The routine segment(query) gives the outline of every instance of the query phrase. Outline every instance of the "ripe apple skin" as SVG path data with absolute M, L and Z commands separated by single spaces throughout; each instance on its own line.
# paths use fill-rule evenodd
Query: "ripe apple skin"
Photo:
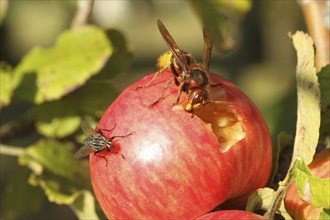
M 295 182 L 291 182 L 288 189 L 285 199 L 285 206 L 288 213 L 295 219 L 307 220 L 308 219 L 319 219 L 319 216 L 322 209 L 311 205 L 299 197 L 297 188 Z M 312 162 L 308 166 L 312 174 L 320 178 L 330 178 L 330 149 L 326 149 L 316 154 Z
M 224 210 L 222 211 L 212 212 L 197 218 L 196 220 L 239 220 L 239 219 L 243 220 L 266 220 L 266 218 L 262 216 L 250 212 L 239 210 Z
M 182 94 L 181 104 L 171 107 L 178 95 L 178 88 L 173 82 L 165 92 L 164 98 L 150 108 L 150 105 L 158 99 L 163 90 L 163 86 L 172 76 L 171 72 L 165 71 L 160 74 L 152 85 L 144 88 L 135 89 L 148 83 L 152 79 L 153 74 L 145 77 L 125 89 L 106 111 L 98 123 L 97 129 L 110 129 L 116 124 L 115 130 L 108 132 L 103 132 L 106 137 L 121 136 L 133 133 L 129 137 L 113 139 L 115 147 L 111 152 L 119 152 L 125 156 L 124 160 L 120 155 L 103 151 L 98 154 L 107 157 L 108 163 L 108 168 L 103 158 L 90 155 L 90 170 L 93 189 L 99 202 L 108 219 L 160 219 L 179 218 L 192 219 L 208 212 L 226 200 L 241 197 L 245 199 L 248 195 L 257 189 L 266 185 L 271 171 L 272 150 L 270 137 L 268 129 L 259 111 L 248 97 L 234 85 L 212 73 L 210 77 L 211 83 L 222 85 L 212 89 L 211 94 L 233 104 L 228 108 L 239 116 L 245 137 L 224 152 L 220 151 L 221 147 L 215 134 L 209 125 L 196 116 L 192 118 L 190 113 L 185 112 L 183 104 L 186 100 L 186 94 Z

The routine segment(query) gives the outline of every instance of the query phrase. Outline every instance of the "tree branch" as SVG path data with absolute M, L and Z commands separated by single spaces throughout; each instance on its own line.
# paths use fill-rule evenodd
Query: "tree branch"
M 96 0 L 77 0 L 77 11 L 73 19 L 71 24 L 71 28 L 76 28 L 84 25 L 87 24 L 88 21 L 92 13 L 94 2 Z
M 298 0 L 303 10 L 304 15 L 308 30 L 315 44 L 316 48 L 316 58 L 315 62 L 317 71 L 319 72 L 321 68 L 330 63 L 330 54 L 329 50 L 330 46 L 330 30 L 326 23 L 327 21 L 327 17 L 329 13 L 329 6 L 327 1 L 320 1 L 302 0 Z
M 24 154 L 25 150 L 25 148 L 13 146 L 5 145 L 1 144 L 0 147 L 0 154 L 2 155 L 15 156 L 17 157 L 23 154 Z

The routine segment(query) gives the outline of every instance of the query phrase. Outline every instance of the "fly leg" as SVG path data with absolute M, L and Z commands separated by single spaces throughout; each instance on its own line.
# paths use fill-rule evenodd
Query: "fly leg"
M 116 125 L 115 123 L 114 126 L 110 129 L 105 129 L 101 128 L 103 129 L 100 128 L 98 129 L 100 132 L 102 136 L 105 136 L 103 132 L 104 131 L 110 132 L 115 129 Z
M 108 164 L 108 162 L 105 156 L 98 155 L 99 152 L 103 150 L 97 150 L 99 151 L 95 151 L 94 154 L 95 156 L 105 159 L 106 163 L 106 168 Z M 109 150 L 108 149 L 108 151 L 109 151 Z
M 107 151 L 111 153 L 115 153 L 121 155 L 123 159 L 125 159 L 124 155 L 118 152 L 112 152 L 111 149 L 113 149 L 115 146 L 113 144 L 109 146 L 107 144 Z M 132 135 L 132 133 L 129 133 L 129 134 L 121 136 L 114 136 L 109 139 L 109 142 L 112 143 L 112 140 L 116 138 L 124 138 L 128 136 Z
M 118 138 L 124 138 L 133 134 L 131 133 L 128 134 L 123 136 L 114 136 L 109 139 L 109 140 L 111 143 L 113 139 Z
M 122 154 L 118 152 L 109 152 L 111 153 L 115 153 L 121 155 L 123 159 L 126 159 L 123 154 Z

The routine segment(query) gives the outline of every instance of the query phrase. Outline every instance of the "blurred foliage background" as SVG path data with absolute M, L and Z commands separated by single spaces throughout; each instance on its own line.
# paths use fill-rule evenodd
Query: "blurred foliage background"
M 80 147 L 83 136 L 79 128 L 80 121 L 85 118 L 94 126 L 106 109 L 124 88 L 138 79 L 157 70 L 155 63 L 159 55 L 168 50 L 158 30 L 156 20 L 161 18 L 181 49 L 188 51 L 198 60 L 202 61 L 203 40 L 202 29 L 203 23 L 210 26 L 215 41 L 210 70 L 219 74 L 236 84 L 253 100 L 262 112 L 270 129 L 274 143 L 280 131 L 294 133 L 296 118 L 296 100 L 295 77 L 296 56 L 288 33 L 306 29 L 301 7 L 294 1 L 251 1 L 247 0 L 227 1 L 95 1 L 90 21 L 93 26 L 72 28 L 72 22 L 77 12 L 77 6 L 82 3 L 74 0 L 62 1 L 12 1 L 0 0 L 0 13 L 1 107 L 0 117 L 1 123 L 1 219 L 72 219 L 97 216 L 103 218 L 99 206 L 94 213 L 94 200 L 90 184 L 87 160 L 75 161 L 71 155 Z

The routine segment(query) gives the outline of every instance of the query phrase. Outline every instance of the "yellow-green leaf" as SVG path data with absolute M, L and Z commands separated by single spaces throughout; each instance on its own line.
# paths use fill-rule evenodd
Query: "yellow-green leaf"
M 30 185 L 37 186 L 42 188 L 49 201 L 59 204 L 72 204 L 81 194 L 83 190 L 90 188 L 89 172 L 88 165 L 79 161 L 74 159 L 70 144 L 63 143 L 53 140 L 41 140 L 26 149 L 26 153 L 19 157 L 19 163 L 30 168 L 32 172 L 28 181 Z
M 24 57 L 20 63 L 14 70 L 15 77 L 14 86 L 18 87 L 15 94 L 24 99 L 37 103 L 58 99 L 74 90 L 82 85 L 92 76 L 98 73 L 105 64 L 112 52 L 112 48 L 106 34 L 103 30 L 93 26 L 85 26 L 83 27 L 69 30 L 60 35 L 55 45 L 50 48 L 45 48 L 35 47 Z
M 330 209 L 322 209 L 322 212 L 321 210 L 319 220 L 329 220 L 330 218 Z
M 297 91 L 298 102 L 297 113 L 296 135 L 294 144 L 293 161 L 297 158 L 302 158 L 307 165 L 312 161 L 318 141 L 320 124 L 320 90 L 318 85 L 318 81 L 314 64 L 314 55 L 315 53 L 311 37 L 307 34 L 299 31 L 292 36 L 293 43 L 297 53 L 297 65 L 296 69 Z
M 59 100 L 40 104 L 34 109 L 33 114 L 36 120 L 36 127 L 39 133 L 45 136 L 55 138 L 53 137 L 60 138 L 66 137 L 74 133 L 79 127 L 82 115 L 88 115 L 100 117 L 106 109 L 116 97 L 118 93 L 111 84 L 99 82 L 88 82 L 88 83 L 73 93 Z
M 75 213 L 78 218 L 82 220 L 85 219 L 89 219 L 98 220 L 99 218 L 96 213 L 95 208 L 95 199 L 93 195 L 90 191 L 86 190 L 82 190 L 84 191 L 81 191 L 81 195 L 75 200 L 75 202 L 70 205 L 71 208 Z
M 297 160 L 295 164 L 294 173 L 294 179 L 297 186 L 298 192 L 300 197 L 305 201 L 312 205 L 317 207 L 321 207 L 329 209 L 330 207 L 330 178 L 322 179 L 312 175 L 312 174 L 306 165 L 302 160 Z
M 275 191 L 273 189 L 269 188 L 261 188 L 256 191 L 249 197 L 247 207 L 246 205 L 246 210 L 249 211 L 253 212 L 254 211 L 260 209 L 266 210 L 267 208 L 270 204 L 274 195 L 275 195 Z
M 72 134 L 78 129 L 81 121 L 81 116 L 79 116 L 79 108 L 80 106 L 76 100 L 69 100 L 65 98 L 63 99 L 51 102 L 47 102 L 37 106 L 34 110 L 34 116 L 36 119 L 36 127 L 39 133 L 45 136 L 54 138 L 54 137 L 58 138 L 62 138 Z
M 73 158 L 73 152 L 69 149 L 73 147 L 69 144 L 62 143 L 58 141 L 49 139 L 50 140 L 41 140 L 31 146 L 27 148 L 26 153 L 22 155 L 19 159 L 19 163 L 22 165 L 26 165 L 30 167 L 31 164 L 38 169 L 33 170 L 37 175 L 41 175 L 47 172 L 51 173 L 55 175 L 69 180 L 76 184 L 84 184 L 85 181 L 89 179 L 88 168 L 86 172 L 86 167 L 82 167 L 81 163 Z M 36 163 L 39 166 L 35 166 Z
M 246 207 L 246 211 L 255 212 L 253 211 L 260 210 L 267 210 L 270 206 L 276 193 L 273 189 L 269 188 L 265 187 L 267 188 L 261 188 L 256 191 L 252 194 L 250 196 Z M 291 219 L 290 215 L 287 213 L 283 201 L 281 201 L 280 207 L 277 209 L 278 213 L 282 215 L 282 217 L 286 220 Z

